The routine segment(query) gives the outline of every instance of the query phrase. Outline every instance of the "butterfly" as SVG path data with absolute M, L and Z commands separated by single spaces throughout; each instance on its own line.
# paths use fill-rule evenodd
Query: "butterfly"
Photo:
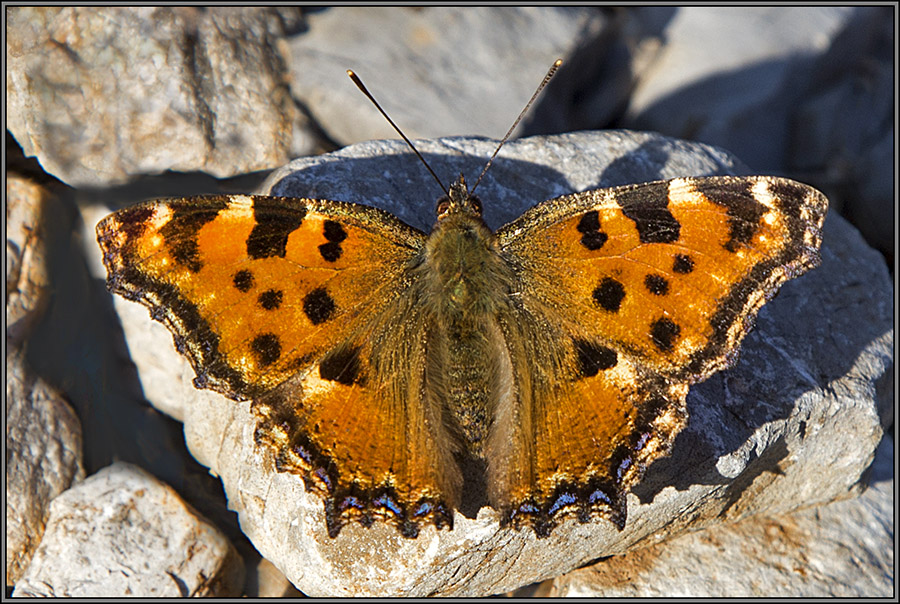
M 482 201 L 469 194 L 461 176 L 437 205 L 437 222 L 428 236 L 377 208 L 325 200 L 234 195 L 158 200 L 123 209 L 104 219 L 97 228 L 111 291 L 144 304 L 174 334 L 175 344 L 196 369 L 195 386 L 212 389 L 236 400 L 252 399 L 259 422 L 256 441 L 273 449 L 278 470 L 297 473 L 324 498 L 329 535 L 336 536 L 347 521 L 389 520 L 410 538 L 426 523 L 448 528 L 461 499 L 460 455 L 485 460 L 489 500 L 508 524 L 529 525 L 542 537 L 569 514 L 585 522 L 598 515 L 625 526 L 625 495 L 653 460 L 665 454 L 686 421 L 685 400 L 689 386 L 730 365 L 757 312 L 783 282 L 817 265 L 826 198 L 813 188 L 780 177 L 722 177 L 676 179 L 571 194 L 544 202 L 492 233 L 481 219 Z
M 621 530 L 627 519 L 626 496 L 653 461 L 667 454 L 685 423 L 688 387 L 733 364 L 740 344 L 763 304 L 787 281 L 817 266 L 827 199 L 817 189 L 788 179 L 768 176 L 681 178 L 579 192 L 544 201 L 494 232 L 482 220 L 483 205 L 460 174 L 436 203 L 436 222 L 428 235 L 378 208 L 331 200 L 250 195 L 216 195 L 149 201 L 113 213 L 96 226 L 110 291 L 142 304 L 172 332 L 177 349 L 193 364 L 196 388 L 211 389 L 237 401 L 250 400 L 257 419 L 256 443 L 271 453 L 276 470 L 297 474 L 323 500 L 328 535 L 336 538 L 347 522 L 391 522 L 404 537 L 415 538 L 425 525 L 451 529 L 463 495 L 463 466 L 475 460 L 484 471 L 487 500 L 507 526 L 531 528 L 544 538 L 565 518 L 605 518 Z

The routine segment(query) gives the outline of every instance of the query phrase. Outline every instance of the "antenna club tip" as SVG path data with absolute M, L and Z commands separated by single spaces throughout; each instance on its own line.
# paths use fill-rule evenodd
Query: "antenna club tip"
M 561 58 L 558 58 L 554 63 L 554 67 L 557 67 L 561 66 L 562 62 L 563 62 Z
M 353 70 L 349 69 L 347 69 L 346 72 L 348 76 L 352 78 L 355 76 L 355 72 Z

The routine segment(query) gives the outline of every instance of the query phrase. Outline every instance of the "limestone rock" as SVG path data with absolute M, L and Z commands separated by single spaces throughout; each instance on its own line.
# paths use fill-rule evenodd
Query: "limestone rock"
M 275 565 L 265 558 L 261 558 L 256 567 L 257 588 L 254 594 L 247 593 L 247 597 L 270 598 L 302 597 L 303 595 L 284 575 Z
M 291 39 L 293 94 L 307 107 L 314 118 L 333 140 L 343 145 L 369 139 L 396 137 L 396 133 L 344 73 L 348 69 L 355 70 L 378 100 L 409 137 L 478 134 L 502 137 L 556 58 L 564 59 L 563 67 L 544 96 L 554 115 L 545 116 L 537 106 L 526 121 L 536 120 L 560 125 L 559 112 L 566 112 L 573 92 L 595 80 L 594 62 L 609 21 L 594 8 L 524 7 L 364 7 L 335 8 L 307 15 L 308 31 Z
M 134 174 L 173 171 L 204 171 L 220 177 L 274 167 L 289 159 L 296 128 L 301 127 L 287 84 L 288 66 L 277 45 L 284 29 L 279 12 L 269 8 L 129 7 L 19 7 L 8 11 L 7 82 L 8 126 L 26 154 L 36 156 L 47 171 L 72 185 L 102 185 L 125 182 Z
M 6 356 L 6 567 L 8 585 L 16 582 L 27 567 L 42 537 L 51 500 L 83 477 L 81 425 L 73 410 L 60 393 L 29 371 L 23 359 L 24 355 L 22 349 L 10 349 Z
M 17 344 L 22 342 L 33 324 L 41 315 L 46 306 L 49 289 L 47 266 L 45 234 L 42 225 L 46 208 L 46 200 L 51 194 L 46 188 L 22 176 L 10 173 L 6 182 L 6 332 L 8 343 Z
M 674 596 L 696 598 L 891 598 L 894 593 L 894 488 L 892 439 L 887 436 L 879 447 L 871 480 L 867 490 L 859 497 L 778 516 L 758 516 L 733 524 L 719 525 L 605 560 L 555 579 L 548 595 L 552 597 L 573 597 L 654 598 Z
M 632 13 L 632 18 L 643 24 L 646 35 L 655 28 L 662 45 L 654 60 L 647 64 L 630 99 L 622 124 L 630 128 L 654 130 L 669 135 L 703 141 L 724 146 L 756 170 L 784 170 L 789 148 L 790 118 L 815 76 L 814 62 L 845 29 L 851 27 L 856 13 L 864 9 L 853 7 L 783 7 L 720 7 L 697 6 L 693 7 L 641 7 Z
M 52 503 L 45 536 L 27 571 L 17 584 L 12 596 L 61 597 L 170 597 L 209 596 L 232 597 L 240 595 L 244 577 L 244 567 L 236 550 L 213 525 L 198 515 L 168 486 L 132 464 L 116 462 L 56 498 Z
M 566 524 L 556 529 L 549 539 L 537 541 L 531 531 L 500 530 L 494 510 L 484 507 L 472 518 L 457 512 L 453 532 L 427 529 L 415 540 L 403 539 L 393 527 L 349 525 L 334 541 L 326 536 L 321 500 L 306 492 L 299 477 L 274 472 L 266 451 L 257 451 L 253 440 L 254 422 L 247 403 L 236 404 L 212 393 L 184 389 L 185 438 L 194 456 L 222 478 L 232 508 L 239 513 L 242 528 L 260 552 L 282 570 L 296 586 L 309 595 L 482 595 L 499 593 L 571 570 L 588 561 L 726 520 L 786 512 L 847 495 L 871 461 L 890 412 L 890 400 L 881 395 L 891 362 L 890 282 L 882 263 L 841 218 L 832 215 L 826 223 L 822 267 L 783 287 L 780 296 L 761 311 L 755 331 L 745 341 L 741 360 L 733 369 L 693 388 L 688 400 L 689 426 L 676 440 L 671 457 L 657 461 L 629 498 L 629 523 L 621 534 L 608 523 Z M 531 138 L 510 142 L 479 189 L 488 223 L 495 228 L 541 200 L 572 191 L 676 176 L 721 173 L 747 173 L 728 154 L 714 148 L 647 134 L 617 131 Z M 324 156 L 297 160 L 270 178 L 270 193 L 354 201 L 386 208 L 416 227 L 427 229 L 438 189 L 401 142 L 373 141 Z M 420 150 L 447 181 L 461 172 L 477 174 L 496 142 L 482 139 L 450 138 L 422 142 Z

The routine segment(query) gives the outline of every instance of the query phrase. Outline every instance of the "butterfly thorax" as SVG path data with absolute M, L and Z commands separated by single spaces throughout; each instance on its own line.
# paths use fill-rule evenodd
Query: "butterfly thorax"
M 451 188 L 449 197 L 442 198 L 438 205 L 438 220 L 426 243 L 423 277 L 426 282 L 426 301 L 432 319 L 428 350 L 429 364 L 435 376 L 428 382 L 439 390 L 435 399 L 446 401 L 448 416 L 454 418 L 469 453 L 480 456 L 487 433 L 493 405 L 492 395 L 497 381 L 496 368 L 484 360 L 496 358 L 500 341 L 497 319 L 498 310 L 507 298 L 511 272 L 498 252 L 495 237 L 482 219 L 480 202 L 466 192 L 461 178 Z

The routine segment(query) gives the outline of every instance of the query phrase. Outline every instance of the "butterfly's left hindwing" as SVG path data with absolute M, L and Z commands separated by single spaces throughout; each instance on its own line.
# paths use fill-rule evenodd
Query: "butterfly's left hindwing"
M 666 452 L 685 422 L 685 399 L 689 386 L 731 363 L 758 310 L 784 282 L 816 266 L 827 200 L 816 189 L 785 179 L 766 177 L 711 177 L 678 179 L 573 194 L 540 204 L 496 233 L 500 252 L 516 274 L 514 306 L 502 321 L 517 382 L 529 381 L 528 392 L 498 407 L 488 451 L 490 458 L 508 460 L 491 466 L 494 503 L 515 523 L 527 522 L 546 535 L 561 513 L 573 513 L 584 521 L 596 511 L 624 527 L 626 491 L 639 480 L 648 463 Z
M 421 339 L 415 331 L 423 327 L 411 308 L 406 275 L 423 244 L 424 235 L 382 211 L 359 205 L 303 199 L 234 195 L 163 200 L 136 205 L 109 216 L 96 227 L 111 290 L 151 308 L 151 315 L 171 329 L 178 349 L 190 360 L 197 374 L 195 384 L 239 400 L 254 399 L 254 410 L 261 419 L 256 439 L 274 448 L 277 468 L 302 474 L 307 485 L 325 496 L 329 531 L 335 535 L 349 518 L 371 523 L 372 517 L 385 517 L 411 537 L 423 521 L 447 526 L 458 480 L 446 435 L 434 409 L 420 399 L 423 375 L 408 368 L 424 365 Z

